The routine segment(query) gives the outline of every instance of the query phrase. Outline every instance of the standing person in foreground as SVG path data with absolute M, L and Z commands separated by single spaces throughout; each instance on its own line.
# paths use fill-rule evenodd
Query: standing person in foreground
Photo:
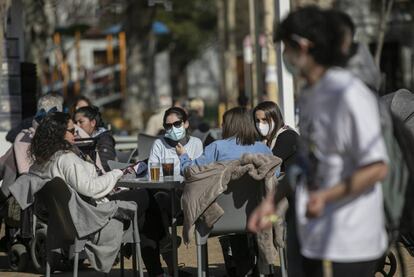
M 276 40 L 284 43 L 283 59 L 288 70 L 297 77 L 305 78 L 306 85 L 300 94 L 299 104 L 300 110 L 300 144 L 298 161 L 303 173 L 297 184 L 296 197 L 296 217 L 305 274 L 310 277 L 326 276 L 324 273 L 334 277 L 349 276 L 370 277 L 374 275 L 377 263 L 386 251 L 387 245 L 387 237 L 385 229 L 381 183 L 387 173 L 387 155 L 381 131 L 377 99 L 362 82 L 347 71 L 334 66 L 343 64 L 343 57 L 334 49 L 339 49 L 342 42 L 342 35 L 325 11 L 315 7 L 305 7 L 290 13 L 277 28 Z M 256 231 L 266 227 L 269 223 L 262 219 L 274 211 L 270 195 L 249 219 L 249 230 Z

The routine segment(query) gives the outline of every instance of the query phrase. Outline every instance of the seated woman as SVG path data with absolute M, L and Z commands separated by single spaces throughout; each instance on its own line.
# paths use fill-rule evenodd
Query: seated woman
M 148 162 L 161 162 L 167 158 L 172 158 L 174 161 L 174 175 L 180 175 L 180 161 L 175 148 L 177 144 L 182 145 L 189 157 L 193 159 L 197 158 L 202 154 L 203 148 L 201 140 L 195 137 L 189 136 L 186 131 L 189 126 L 188 118 L 186 112 L 182 109 L 178 107 L 171 107 L 165 113 L 163 119 L 163 124 L 165 131 L 164 137 L 157 139 L 154 143 L 151 150 Z
M 265 143 L 272 151 L 274 155 L 280 157 L 282 160 L 281 172 L 285 172 L 286 168 L 293 164 L 295 159 L 297 147 L 298 133 L 293 129 L 284 123 L 282 114 L 277 104 L 271 101 L 266 101 L 258 104 L 253 110 L 253 114 L 255 121 L 256 130 L 260 135 L 263 143 Z
M 111 170 L 108 165 L 108 160 L 116 160 L 115 141 L 110 131 L 103 127 L 102 126 L 102 121 L 100 112 L 98 107 L 94 106 L 86 106 L 80 108 L 75 111 L 74 118 L 75 123 L 85 131 L 90 137 L 94 138 L 95 143 L 91 146 L 80 147 L 83 153 L 89 156 L 97 165 L 101 164 L 103 168 L 106 172 Z
M 264 143 L 271 148 L 274 155 L 280 157 L 282 160 L 281 171 L 286 172 L 289 167 L 295 163 L 299 136 L 297 132 L 285 124 L 280 109 L 276 103 L 270 101 L 266 101 L 258 104 L 253 110 L 253 114 L 256 124 L 256 128 Z M 287 232 L 287 256 L 290 272 L 292 272 L 294 276 L 300 276 L 301 262 L 302 264 L 298 238 L 296 234 L 295 209 L 295 201 L 293 191 L 290 189 L 287 194 L 287 198 L 290 204 L 286 214 Z M 289 178 L 284 178 L 281 183 L 286 182 Z M 288 184 L 288 186 L 283 186 L 290 188 Z
M 142 257 L 150 276 L 164 276 L 159 257 L 159 248 L 158 241 L 166 235 L 162 226 L 160 210 L 154 199 L 146 190 L 142 189 L 124 191 L 113 193 L 116 184 L 123 174 L 122 170 L 117 169 L 110 171 L 103 175 L 99 176 L 95 168 L 94 164 L 84 161 L 72 151 L 75 140 L 74 136 L 75 132 L 74 124 L 68 114 L 57 112 L 47 115 L 38 127 L 31 144 L 30 151 L 34 163 L 30 171 L 42 178 L 48 180 L 58 177 L 62 178 L 66 183 L 81 195 L 90 199 L 90 202 L 97 204 L 113 200 L 123 200 L 136 202 L 138 206 L 138 212 L 140 231 L 148 240 L 148 245 L 142 244 Z
M 223 116 L 222 135 L 223 139 L 215 141 L 206 147 L 203 154 L 199 157 L 195 159 L 188 154 L 186 148 L 180 143 L 175 147 L 180 160 L 181 172 L 190 165 L 203 165 L 219 161 L 236 160 L 240 158 L 245 153 L 257 153 L 272 154 L 271 150 L 263 143 L 257 141 L 257 134 L 251 117 L 248 111 L 244 108 L 240 107 L 236 107 L 225 112 Z
M 223 139 L 214 141 L 206 147 L 203 154 L 198 158 L 192 160 L 187 153 L 185 148 L 179 143 L 176 147 L 177 153 L 180 157 L 181 173 L 188 167 L 194 165 L 204 165 L 218 161 L 239 160 L 244 153 L 260 153 L 272 155 L 271 151 L 266 145 L 261 142 L 257 141 L 257 135 L 251 115 L 245 108 L 239 107 L 235 107 L 225 112 L 223 116 L 222 135 Z M 232 235 L 219 238 L 223 249 L 223 255 L 225 258 L 226 268 L 229 276 L 243 276 L 247 274 L 254 264 L 254 255 L 244 255 L 251 252 L 246 235 Z M 232 262 L 230 262 L 230 257 L 227 253 L 231 252 L 231 249 L 238 249 L 241 251 L 232 251 Z

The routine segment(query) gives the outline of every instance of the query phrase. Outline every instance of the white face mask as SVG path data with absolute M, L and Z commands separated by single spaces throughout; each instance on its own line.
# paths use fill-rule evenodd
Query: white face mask
M 270 125 L 267 123 L 256 123 L 256 127 L 259 131 L 260 134 L 264 137 L 265 137 L 272 131 L 273 127 L 273 123 L 272 121 Z

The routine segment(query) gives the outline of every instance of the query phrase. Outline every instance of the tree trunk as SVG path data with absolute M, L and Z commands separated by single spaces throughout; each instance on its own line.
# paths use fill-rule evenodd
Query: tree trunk
M 375 62 L 378 67 L 380 66 L 380 62 L 384 41 L 385 35 L 386 33 L 387 25 L 394 2 L 394 0 L 382 0 L 381 7 L 379 25 L 379 30 L 378 34 L 377 45 L 375 55 Z
M 39 1 L 23 0 L 24 11 L 25 15 L 25 27 L 24 31 L 25 35 L 25 59 L 26 61 L 35 63 L 37 67 L 37 72 L 42 85 L 48 84 L 51 76 L 46 75 L 47 69 L 45 73 L 43 57 L 45 49 L 48 49 L 55 26 L 56 21 L 55 12 L 56 7 L 54 1 L 52 0 Z
M 4 21 L 3 19 L 7 16 L 8 10 L 10 6 L 11 2 L 11 0 L 7 0 L 5 1 L 0 1 L 0 17 L 1 21 L 0 28 L 0 65 L 2 65 L 3 61 L 2 61 L 4 53 L 3 54 L 4 46 L 3 48 L 4 42 L 4 32 L 3 28 L 5 25 L 4 26 Z
M 236 27 L 236 0 L 228 0 L 227 3 L 227 31 L 227 41 L 228 43 L 225 54 L 225 76 L 226 80 L 225 85 L 226 85 L 227 103 L 228 108 L 234 107 L 238 105 L 238 100 L 237 102 L 239 91 L 238 91 L 237 68 L 237 53 L 235 33 Z
M 180 61 L 175 58 L 174 51 L 172 51 L 170 58 L 171 59 L 170 68 L 170 74 L 171 90 L 172 98 L 174 99 L 183 98 L 187 98 L 188 94 L 187 74 L 186 69 L 186 64 L 182 64 Z
M 127 49 L 127 86 L 124 104 L 124 117 L 130 121 L 130 126 L 134 131 L 144 129 L 144 118 L 151 112 L 151 97 L 149 89 L 149 75 L 147 67 L 149 60 L 148 51 L 149 35 L 156 9 L 148 8 L 146 1 L 142 1 L 128 0 L 125 17 L 124 28 L 126 33 Z

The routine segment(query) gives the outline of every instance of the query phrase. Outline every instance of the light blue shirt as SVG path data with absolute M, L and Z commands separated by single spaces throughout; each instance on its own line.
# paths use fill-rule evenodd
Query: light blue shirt
M 180 156 L 181 172 L 183 176 L 183 170 L 189 166 L 198 165 L 204 165 L 219 161 L 223 161 L 236 160 L 240 159 L 243 154 L 248 153 L 261 153 L 266 154 L 273 155 L 270 149 L 264 144 L 260 142 L 256 142 L 251 145 L 243 145 L 237 144 L 235 138 L 230 138 L 228 139 L 215 141 L 206 147 L 202 155 L 199 157 L 193 160 L 190 159 L 187 153 Z

